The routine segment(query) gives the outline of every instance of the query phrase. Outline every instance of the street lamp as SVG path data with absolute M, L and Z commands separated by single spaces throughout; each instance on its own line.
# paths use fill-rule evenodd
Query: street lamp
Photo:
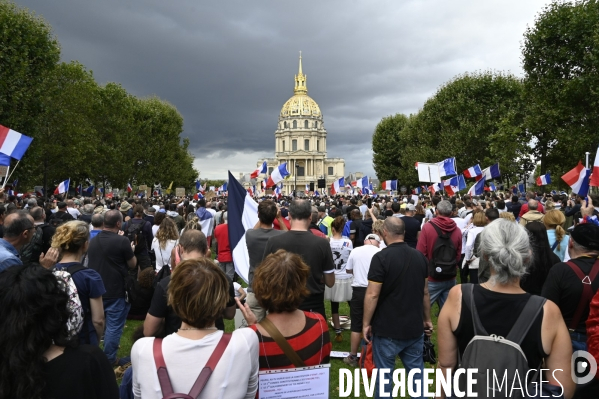
M 296 171 L 295 176 L 295 186 L 294 197 L 297 198 L 297 177 L 299 170 L 299 164 L 296 163 L 295 166 Z

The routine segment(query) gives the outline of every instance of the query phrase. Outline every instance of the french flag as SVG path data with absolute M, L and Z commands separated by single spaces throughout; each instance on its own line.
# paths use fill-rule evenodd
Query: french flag
M 369 194 L 373 194 L 373 187 L 371 182 L 367 187 L 362 188 L 362 194 L 364 195 Z
M 451 196 L 455 195 L 458 192 L 466 188 L 466 185 L 465 180 L 463 175 L 460 175 L 444 181 L 444 187 L 446 192 Z
M 590 184 L 590 185 L 595 187 L 599 186 L 599 150 L 598 148 L 595 158 L 591 177 Z
M 455 157 L 453 157 L 444 160 L 438 163 L 437 164 L 439 168 L 440 174 L 442 176 L 446 176 L 457 175 L 455 164 L 456 164 Z
M 383 190 L 393 191 L 397 190 L 397 180 L 388 180 L 382 182 L 381 186 Z
M 487 191 L 492 192 L 496 191 L 496 188 L 493 182 L 491 182 L 488 187 L 485 186 L 484 190 Z
M 483 174 L 480 179 L 469 189 L 468 194 L 471 195 L 481 195 L 484 193 L 486 177 Z
M 250 177 L 253 179 L 257 178 L 260 174 L 265 174 L 267 171 L 267 163 L 268 162 L 264 161 L 261 167 L 257 168 L 254 172 L 251 173 Z
M 223 183 L 223 185 L 219 186 L 217 190 L 219 192 L 224 192 L 228 191 L 228 187 L 227 183 Z
M 262 191 L 265 191 L 266 189 L 266 182 L 264 179 L 261 183 Z
M 199 191 L 201 187 L 201 184 L 199 180 L 196 180 L 195 184 L 196 188 L 196 191 Z
M 85 191 L 87 194 L 92 195 L 94 191 L 94 187 L 95 188 L 92 184 L 92 186 L 89 186 Z
M 338 193 L 339 193 L 341 188 L 344 187 L 344 177 L 339 178 L 339 179 L 332 183 L 331 190 L 331 194 L 334 195 Z
M 54 193 L 55 195 L 62 194 L 66 192 L 68 192 L 69 188 L 70 179 L 67 179 L 59 184 L 55 190 Z
M 421 192 L 421 188 L 417 187 L 416 189 L 415 187 L 412 191 L 413 194 L 419 195 Z
M 33 138 L 24 135 L 15 131 L 4 126 L 0 125 L 0 152 L 18 160 L 21 159 L 31 143 Z
M 364 176 L 364 177 L 356 181 L 356 186 L 359 188 L 368 188 L 369 184 L 369 180 L 368 176 Z
M 551 180 L 550 175 L 548 172 L 547 174 L 539 176 L 536 180 L 536 184 L 539 186 L 548 185 L 546 184 L 551 184 Z
M 463 172 L 464 176 L 467 178 L 475 178 L 476 176 L 480 176 L 482 173 L 481 169 L 478 163 L 472 167 L 469 168 Z
M 267 183 L 267 187 L 271 187 L 276 185 L 290 175 L 290 174 L 287 170 L 287 164 L 283 163 L 273 170 L 273 171 L 269 177 Z
M 315 191 L 314 195 L 315 197 L 319 197 L 320 195 L 318 191 L 319 190 Z
M 305 193 L 308 194 L 309 192 L 309 184 L 306 184 L 305 187 Z
M 475 177 L 476 180 L 479 181 L 484 177 L 485 180 L 491 180 L 500 177 L 501 175 L 499 167 L 499 163 L 497 163 L 487 168 L 482 171 L 481 175 Z
M 282 195 L 282 183 L 281 185 L 277 185 L 275 188 L 274 192 L 276 196 L 280 198 Z
M 82 184 L 79 184 L 76 188 L 76 193 L 78 194 L 82 192 Z M 14 188 L 14 185 L 13 186 Z
M 131 184 L 129 182 L 127 185 L 127 192 L 130 193 L 131 193 L 133 189 L 132 188 Z
M 250 262 L 245 235 L 246 231 L 252 229 L 258 223 L 258 205 L 250 195 L 229 171 L 228 222 L 228 231 L 230 247 L 236 272 L 246 283 L 248 282 Z
M 254 195 L 254 191 L 253 193 L 252 187 L 248 187 L 247 191 L 250 195 L 251 196 L 253 197 Z
M 579 160 L 578 165 L 573 169 L 562 176 L 562 180 L 563 180 L 572 188 L 572 192 L 582 197 L 587 196 L 589 188 L 589 183 L 590 169 L 585 168 Z
M 432 194 L 436 193 L 436 192 L 441 190 L 441 185 L 438 183 L 436 183 L 428 187 L 428 192 Z

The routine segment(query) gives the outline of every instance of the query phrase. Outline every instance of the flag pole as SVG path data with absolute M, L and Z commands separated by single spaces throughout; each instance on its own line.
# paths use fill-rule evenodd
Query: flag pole
M 7 180 L 8 182 L 8 174 L 10 170 L 10 166 L 7 166 L 7 171 L 3 185 L 2 189 L 3 187 L 4 189 L 4 185 L 5 187 Z
M 9 169 L 10 170 L 10 166 L 9 168 L 7 171 L 7 176 L 4 183 L 3 188 L 7 185 L 6 184 L 10 179 L 10 178 L 14 172 L 14 171 L 17 167 L 20 162 L 20 160 L 18 160 L 15 166 L 10 174 L 8 174 Z

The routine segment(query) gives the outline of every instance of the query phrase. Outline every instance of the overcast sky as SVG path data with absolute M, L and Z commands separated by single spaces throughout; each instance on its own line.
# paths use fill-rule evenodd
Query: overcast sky
M 27 7 L 46 18 L 61 43 L 63 61 L 78 60 L 92 70 L 98 83 L 119 82 L 131 93 L 140 96 L 155 95 L 175 105 L 184 118 L 184 136 L 188 136 L 201 178 L 226 178 L 226 171 L 250 173 L 260 157 L 274 157 L 274 133 L 282 104 L 293 95 L 294 77 L 298 67 L 298 53 L 301 49 L 309 94 L 320 105 L 327 131 L 328 156 L 346 158 L 346 173 L 360 171 L 373 176 L 371 138 L 375 127 L 382 117 L 398 113 L 415 113 L 444 82 L 461 73 L 483 70 L 507 71 L 522 76 L 520 47 L 526 26 L 534 23 L 535 16 L 547 2 L 534 0 L 433 0 L 319 0 L 296 2 L 281 0 L 174 1 L 140 0 L 133 1 L 113 0 L 90 1 L 76 0 L 18 0 L 17 4 Z

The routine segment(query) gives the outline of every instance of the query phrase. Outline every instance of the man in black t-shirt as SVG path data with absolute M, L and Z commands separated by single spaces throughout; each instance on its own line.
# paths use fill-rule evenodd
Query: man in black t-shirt
M 586 323 L 589 313 L 589 308 L 592 297 L 599 288 L 599 231 L 599 227 L 591 223 L 584 223 L 576 226 L 572 232 L 568 244 L 568 250 L 571 260 L 567 262 L 557 263 L 550 268 L 542 290 L 542 296 L 554 302 L 560 309 L 565 322 L 569 329 L 572 341 L 573 350 L 587 350 Z M 589 282 L 594 294 L 587 298 L 583 299 L 583 286 Z M 587 210 L 592 214 L 593 208 L 591 203 L 587 208 L 583 203 L 581 211 Z M 577 310 L 581 306 L 581 314 L 577 315 Z
M 404 242 L 410 247 L 415 249 L 417 244 L 421 229 L 421 224 L 418 220 L 413 217 L 415 213 L 415 206 L 412 204 L 407 204 L 405 215 L 401 218 L 405 226 L 405 231 Z
M 352 198 L 350 201 L 350 205 L 346 207 L 345 213 L 346 211 L 347 218 L 351 220 L 351 212 L 356 209 L 358 210 L 360 209 L 356 206 L 357 202 L 356 199 Z
M 428 335 L 432 334 L 433 325 L 430 316 L 430 301 L 427 282 L 427 261 L 423 254 L 404 243 L 405 226 L 401 218 L 390 217 L 384 220 L 383 238 L 387 247 L 373 256 L 368 274 L 368 285 L 364 300 L 363 333 L 364 339 L 368 341 L 372 340 L 373 358 L 377 368 L 395 369 L 395 357 L 399 354 L 408 374 L 412 368 L 421 370 L 419 376 L 414 378 L 414 384 L 421 384 L 424 364 L 422 354 L 424 332 Z M 390 394 L 390 387 L 388 382 L 383 389 Z M 383 396 L 379 391 L 377 397 Z M 420 356 L 413 356 L 417 352 Z M 376 385 L 378 391 L 379 381 Z
M 289 212 L 291 228 L 288 232 L 271 238 L 267 241 L 263 259 L 280 249 L 300 255 L 304 261 L 312 270 L 307 282 L 307 287 L 311 294 L 299 307 L 300 310 L 311 311 L 322 314 L 326 318 L 324 306 L 324 286 L 332 287 L 335 281 L 334 266 L 331 249 L 328 241 L 315 235 L 308 231 L 311 221 L 312 212 L 310 202 L 306 200 L 294 200 L 289 207 Z
M 156 336 L 164 322 L 165 335 L 168 335 L 177 332 L 181 325 L 181 320 L 174 312 L 167 302 L 167 291 L 171 276 L 167 276 L 157 284 L 143 327 L 144 336 Z M 195 230 L 187 230 L 181 235 L 178 246 L 174 249 L 180 254 L 181 261 L 189 259 L 195 259 L 208 256 L 209 252 L 206 236 L 201 231 Z M 236 304 L 234 299 L 235 293 L 232 281 L 229 280 L 229 300 L 223 313 L 223 317 L 232 320 L 235 314 Z M 219 330 L 224 330 L 224 325 L 223 318 L 219 317 L 214 324 Z
M 118 361 L 116 357 L 126 319 L 130 306 L 126 296 L 125 284 L 129 270 L 135 268 L 137 261 L 133 253 L 135 245 L 125 237 L 119 234 L 123 221 L 121 212 L 117 210 L 109 210 L 104 216 L 104 229 L 90 242 L 88 252 L 89 268 L 97 271 L 100 274 L 107 292 L 102 296 L 106 323 L 104 341 L 104 352 L 111 363 L 116 365 Z

